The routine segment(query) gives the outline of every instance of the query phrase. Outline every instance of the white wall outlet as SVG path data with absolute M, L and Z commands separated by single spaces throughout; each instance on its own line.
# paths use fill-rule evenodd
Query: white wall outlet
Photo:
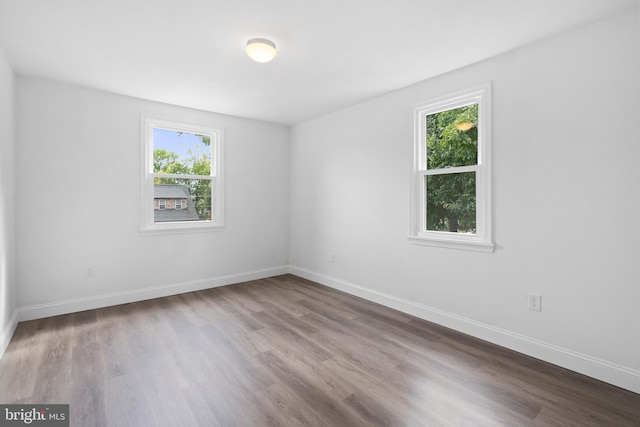
M 335 263 L 335 253 L 333 252 L 331 252 L 329 258 L 329 263 Z
M 91 277 L 95 277 L 95 266 L 93 265 L 86 265 L 84 271 L 84 276 L 88 278 Z
M 540 294 L 529 292 L 531 293 L 528 293 L 527 303 L 528 309 L 536 311 L 541 311 L 541 296 Z

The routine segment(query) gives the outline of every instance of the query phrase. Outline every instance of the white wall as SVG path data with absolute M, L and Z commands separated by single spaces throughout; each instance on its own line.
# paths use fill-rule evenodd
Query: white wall
M 290 192 L 291 208 L 291 261 L 293 272 L 396 307 L 640 392 L 640 280 L 640 187 L 640 139 L 637 132 L 640 121 L 640 48 L 636 10 L 441 76 L 294 127 L 292 131 Z M 416 104 L 489 81 L 493 81 L 495 253 L 489 254 L 412 245 L 407 239 L 409 227 L 409 189 L 413 136 L 412 109 Z M 526 310 L 526 293 L 531 291 L 542 293 L 542 313 Z M 330 252 L 335 252 L 335 263 L 329 263 Z
M 6 58 L 4 51 L 0 47 L 0 356 L 2 355 L 15 329 L 15 318 L 12 319 L 15 308 L 15 233 L 14 194 L 15 176 L 14 161 L 15 149 L 14 126 L 14 77 L 13 72 Z
M 69 311 L 235 282 L 285 271 L 288 263 L 288 151 L 289 129 L 283 126 L 211 113 L 94 91 L 34 78 L 18 77 L 17 82 L 17 235 L 18 304 L 21 320 Z M 142 236 L 139 231 L 141 155 L 141 114 L 156 118 L 222 128 L 224 133 L 225 161 L 225 207 L 227 227 L 224 231 L 176 235 Z M 95 278 L 84 278 L 85 265 L 95 265 Z

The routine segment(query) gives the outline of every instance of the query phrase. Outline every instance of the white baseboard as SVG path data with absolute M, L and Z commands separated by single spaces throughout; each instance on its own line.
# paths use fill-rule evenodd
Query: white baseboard
M 17 321 L 25 321 L 93 309 L 145 300 L 195 291 L 266 278 L 288 273 L 288 266 L 277 267 L 212 278 L 184 282 L 135 290 L 100 295 L 22 307 L 17 309 Z
M 5 326 L 2 331 L 0 335 L 0 359 L 1 359 L 12 338 L 17 326 L 18 322 L 18 315 L 17 311 L 14 311 L 9 321 Z
M 370 289 L 332 277 L 295 266 L 290 266 L 290 273 L 400 311 L 501 346 L 568 369 L 640 394 L 640 371 L 622 366 L 551 344 L 524 336 L 516 333 L 479 322 L 424 305 Z

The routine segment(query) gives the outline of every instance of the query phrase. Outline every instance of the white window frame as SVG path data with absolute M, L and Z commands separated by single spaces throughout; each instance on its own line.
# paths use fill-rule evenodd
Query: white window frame
M 414 150 L 411 185 L 411 220 L 409 240 L 415 244 L 493 253 L 494 247 L 492 232 L 492 154 L 491 83 L 482 85 L 423 103 L 414 109 Z M 427 170 L 426 143 L 426 117 L 429 115 L 469 105 L 478 103 L 478 160 L 476 165 L 431 170 Z M 471 234 L 426 230 L 426 199 L 425 176 L 441 173 L 461 173 L 464 172 L 476 172 L 476 234 Z
M 166 199 L 159 199 L 158 202 L 158 209 L 161 210 L 166 210 Z
M 142 235 L 155 234 L 219 231 L 225 229 L 224 216 L 224 185 L 223 162 L 223 133 L 222 129 L 204 126 L 151 118 L 143 115 L 141 119 L 142 138 L 142 156 L 141 213 L 141 231 Z M 170 177 L 192 179 L 207 179 L 212 181 L 212 203 L 211 220 L 162 222 L 156 223 L 154 219 L 154 181 L 156 177 Z M 153 171 L 153 128 L 210 136 L 210 145 L 212 162 L 210 176 L 199 176 L 172 174 L 158 174 Z
M 182 204 L 182 199 L 175 201 L 174 209 L 177 210 L 181 210 L 183 209 Z

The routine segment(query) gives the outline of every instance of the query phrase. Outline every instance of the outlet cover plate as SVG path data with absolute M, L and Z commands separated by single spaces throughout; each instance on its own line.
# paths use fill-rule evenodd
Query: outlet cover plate
M 541 311 L 541 295 L 536 293 L 530 292 L 527 297 L 527 305 L 528 309 L 536 311 Z

